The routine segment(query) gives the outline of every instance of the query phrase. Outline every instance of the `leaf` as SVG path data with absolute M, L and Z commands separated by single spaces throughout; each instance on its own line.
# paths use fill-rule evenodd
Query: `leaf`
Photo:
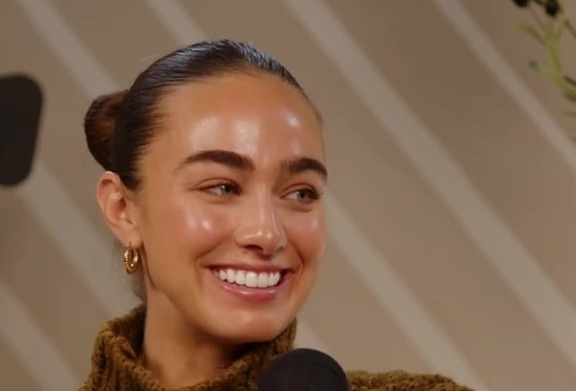
M 522 23 L 517 25 L 520 29 L 542 44 L 544 48 L 545 57 L 545 61 L 530 61 L 529 64 L 534 71 L 539 73 L 559 88 L 564 96 L 571 102 L 576 102 L 576 80 L 567 75 L 563 70 L 563 61 L 560 49 L 560 42 L 563 32 L 568 31 L 572 37 L 576 38 L 576 29 L 571 23 L 567 14 L 561 6 L 559 13 L 554 17 L 548 16 L 545 26 L 537 29 L 527 24 Z M 531 0 L 541 6 L 545 6 L 547 0 Z M 568 115 L 576 118 L 576 111 L 569 111 Z

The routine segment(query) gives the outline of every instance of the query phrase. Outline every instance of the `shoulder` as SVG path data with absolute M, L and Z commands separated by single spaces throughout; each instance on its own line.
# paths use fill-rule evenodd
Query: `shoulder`
M 402 371 L 395 371 L 379 373 L 372 373 L 365 371 L 358 370 L 356 371 L 346 371 L 351 391 L 453 391 L 473 391 L 472 389 L 459 385 L 450 379 L 439 375 L 430 375 L 412 374 Z

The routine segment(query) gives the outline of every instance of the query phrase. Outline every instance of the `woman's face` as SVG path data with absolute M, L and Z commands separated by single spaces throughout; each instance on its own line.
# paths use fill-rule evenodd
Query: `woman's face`
M 268 340 L 274 338 L 294 320 L 316 279 L 319 264 L 325 245 L 325 205 L 323 196 L 326 178 L 321 127 L 311 106 L 297 90 L 273 76 L 229 75 L 189 84 L 176 89 L 163 98 L 160 107 L 162 118 L 161 128 L 144 153 L 141 163 L 143 187 L 137 198 L 137 228 L 142 240 L 142 251 L 146 264 L 146 287 L 149 312 L 182 322 L 186 327 L 216 339 L 237 343 Z

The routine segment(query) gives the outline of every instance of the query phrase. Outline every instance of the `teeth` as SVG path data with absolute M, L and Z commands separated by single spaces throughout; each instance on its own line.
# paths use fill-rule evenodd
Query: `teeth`
M 254 272 L 247 272 L 246 274 L 246 278 L 245 285 L 248 287 L 254 288 L 257 287 L 258 283 L 258 274 Z
M 275 286 L 280 282 L 281 276 L 281 272 L 262 272 L 258 273 L 253 271 L 247 271 L 228 269 L 222 269 L 218 270 L 214 270 L 214 275 L 221 279 L 223 281 L 253 288 L 263 288 Z
M 260 288 L 263 288 L 268 286 L 269 273 L 260 273 L 258 276 L 257 282 L 257 286 Z
M 239 285 L 244 285 L 246 279 L 246 275 L 245 272 L 241 271 L 236 272 L 236 276 L 234 282 Z

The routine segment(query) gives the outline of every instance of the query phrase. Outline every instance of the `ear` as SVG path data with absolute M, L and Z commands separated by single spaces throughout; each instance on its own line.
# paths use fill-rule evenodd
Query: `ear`
M 97 190 L 97 199 L 106 222 L 116 237 L 125 247 L 130 244 L 132 248 L 139 248 L 142 243 L 141 235 L 138 230 L 136 208 L 134 201 L 128 198 L 126 190 L 117 174 L 110 172 L 105 172 L 98 181 Z

